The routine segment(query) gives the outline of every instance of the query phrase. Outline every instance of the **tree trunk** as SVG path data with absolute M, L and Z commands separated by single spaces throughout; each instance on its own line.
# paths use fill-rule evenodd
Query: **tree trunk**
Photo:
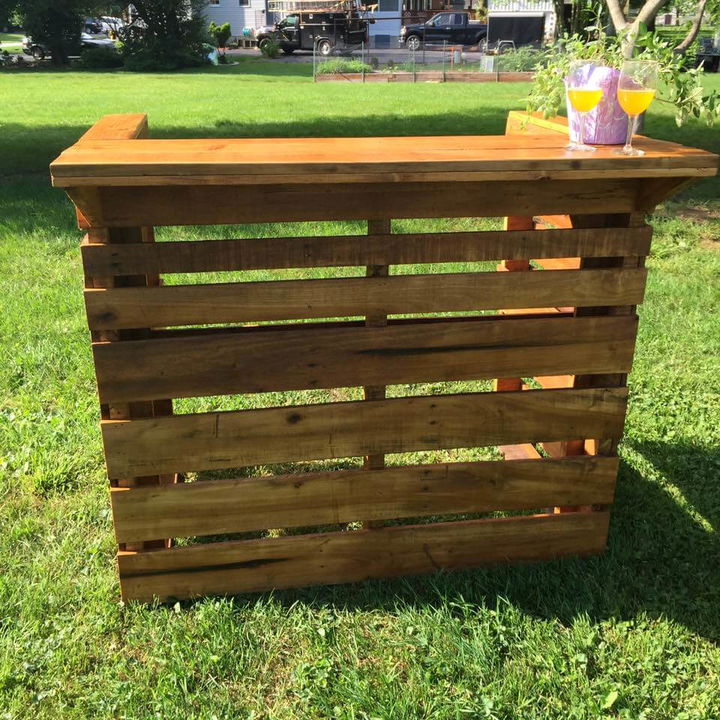
M 686 37 L 674 49 L 675 52 L 679 54 L 684 54 L 696 39 L 700 29 L 707 2 L 707 0 L 700 0 L 695 18 L 694 19 Z

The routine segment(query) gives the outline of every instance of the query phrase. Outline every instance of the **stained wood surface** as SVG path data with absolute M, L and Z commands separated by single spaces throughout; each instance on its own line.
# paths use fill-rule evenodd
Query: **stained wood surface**
M 97 186 L 225 183 L 240 182 L 255 183 L 258 177 L 274 176 L 272 182 L 297 182 L 296 178 L 335 177 L 344 182 L 351 182 L 358 176 L 373 176 L 361 178 L 360 182 L 390 180 L 408 182 L 427 179 L 451 181 L 453 173 L 476 173 L 475 179 L 493 180 L 524 179 L 532 172 L 537 178 L 606 177 L 608 172 L 629 177 L 676 174 L 712 174 L 718 165 L 717 156 L 705 151 L 649 138 L 641 138 L 636 141 L 646 154 L 641 157 L 615 155 L 611 146 L 600 146 L 592 155 L 582 156 L 565 151 L 565 138 L 559 133 L 546 135 L 402 137 L 215 139 L 149 140 L 132 144 L 122 140 L 84 140 L 62 153 L 51 165 L 54 184 L 63 187 L 86 184 Z
M 425 450 L 600 437 L 621 437 L 628 391 L 624 388 L 555 390 L 406 397 L 374 401 L 347 402 L 266 409 L 184 415 L 128 421 L 105 421 L 101 422 L 109 477 L 214 469 L 329 458 L 351 457 Z
M 635 228 L 613 228 L 548 230 L 541 233 L 530 231 L 494 231 L 447 233 L 392 234 L 370 234 L 365 236 L 293 237 L 168 242 L 115 246 L 87 243 L 81 246 L 85 273 L 107 276 L 150 272 L 159 273 L 184 273 L 286 268 L 464 262 L 529 258 L 604 257 L 648 254 L 652 229 L 646 226 Z
M 189 225 L 276 222 L 280 217 L 285 221 L 296 221 L 405 218 L 496 217 L 516 213 L 526 215 L 572 213 L 627 213 L 636 211 L 638 203 L 638 182 L 622 173 L 607 171 L 608 178 L 590 179 L 572 178 L 560 180 L 535 177 L 527 172 L 521 179 L 480 181 L 467 180 L 459 183 L 435 182 L 430 193 L 425 182 L 384 181 L 340 182 L 336 176 L 325 182 L 280 184 L 269 187 L 255 183 L 243 186 L 228 184 L 216 185 L 128 187 L 68 187 L 66 191 L 92 225 L 107 227 L 140 225 Z M 647 193 L 644 203 L 650 202 L 655 195 L 650 181 L 663 182 L 661 196 L 672 194 L 672 184 L 683 184 L 683 178 L 649 178 L 642 184 Z
M 131 114 L 113 114 L 105 115 L 80 137 L 78 144 L 101 141 L 133 140 L 146 137 L 148 132 L 147 116 L 141 112 Z
M 642 303 L 646 276 L 645 268 L 614 268 L 593 270 L 564 270 L 517 273 L 473 273 L 393 276 L 387 277 L 280 281 L 171 286 L 149 288 L 87 289 L 85 295 L 88 320 L 91 330 L 199 324 L 442 312 L 535 307 L 629 305 Z
M 125 402 L 166 397 L 184 397 L 288 390 L 494 378 L 498 376 L 523 377 L 548 374 L 629 372 L 632 362 L 637 321 L 635 316 L 496 320 L 453 322 L 438 321 L 419 324 L 372 327 L 346 327 L 283 329 L 251 333 L 235 333 L 117 343 L 96 343 L 93 347 L 100 402 L 121 401 Z
M 609 516 L 606 512 L 545 515 L 383 528 L 368 530 L 198 545 L 144 553 L 117 553 L 124 600 L 180 599 L 207 594 L 227 594 L 312 585 L 362 581 L 368 579 L 512 562 L 541 560 L 568 554 L 587 554 L 603 552 L 606 544 Z
M 418 465 L 368 470 L 303 473 L 292 475 L 204 481 L 153 488 L 111 489 L 116 538 L 120 542 L 138 541 L 156 537 L 184 537 L 261 530 L 278 527 L 297 527 L 351 522 L 359 519 L 382 520 L 454 513 L 472 513 L 545 507 L 556 505 L 609 504 L 613 500 L 618 458 L 585 456 L 574 458 Z

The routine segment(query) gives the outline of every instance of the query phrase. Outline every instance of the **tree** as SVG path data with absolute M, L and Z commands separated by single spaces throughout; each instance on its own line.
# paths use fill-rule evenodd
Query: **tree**
M 720 0 L 701 0 L 698 2 L 687 3 L 680 6 L 686 13 L 694 12 L 694 18 L 685 37 L 675 48 L 675 52 L 682 54 L 686 52 L 695 41 L 701 28 L 704 17 L 708 15 L 712 21 L 717 22 L 720 11 Z
M 19 10 L 24 30 L 33 40 L 46 46 L 50 53 L 53 64 L 60 65 L 68 63 L 70 54 L 79 48 L 81 32 L 86 11 L 88 10 L 87 3 L 82 0 L 25 0 L 19 4 Z
M 606 0 L 606 4 L 615 29 L 622 39 L 623 56 L 631 59 L 638 36 L 642 28 L 650 26 L 663 6 L 667 4 L 668 0 L 645 0 L 641 6 L 637 15 L 633 21 L 629 22 L 628 17 L 630 5 L 629 0 L 622 7 L 619 0 Z M 686 37 L 675 50 L 682 53 L 690 46 L 695 39 L 700 28 L 708 0 L 692 0 L 691 6 L 695 9 L 695 19 Z
M 202 46 L 207 37 L 204 15 L 206 0 L 134 0 L 133 4 L 137 20 L 134 24 L 122 31 L 123 51 L 128 69 L 135 70 L 173 70 L 178 68 L 200 64 L 202 60 Z

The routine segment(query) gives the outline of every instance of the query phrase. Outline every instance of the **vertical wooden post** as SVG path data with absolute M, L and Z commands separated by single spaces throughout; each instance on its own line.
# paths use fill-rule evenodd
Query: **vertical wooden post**
M 95 188 L 83 188 L 76 191 L 76 195 L 83 195 L 94 209 L 94 217 L 88 218 L 78 211 L 78 226 L 88 231 L 83 242 L 93 244 L 113 244 L 154 242 L 154 232 L 152 227 L 138 227 L 104 228 L 97 218 L 102 218 L 102 198 Z M 83 135 L 78 144 L 94 140 L 139 140 L 148 136 L 147 117 L 143 114 L 106 116 Z M 103 419 L 125 419 L 154 417 L 173 414 L 172 399 L 117 404 L 101 405 L 101 415 Z M 142 286 L 157 286 L 162 283 L 158 275 L 134 275 L 128 276 L 94 277 L 85 274 L 85 287 L 104 288 Z M 150 333 L 149 327 L 129 330 L 94 332 L 92 338 L 94 342 L 117 342 L 147 338 Z M 135 487 L 177 481 L 177 476 L 171 475 L 155 476 L 113 479 L 112 483 L 119 487 Z M 169 547 L 170 539 L 159 539 L 139 543 L 125 544 L 121 549 L 137 551 Z
M 101 415 L 103 419 L 115 420 L 152 417 L 172 414 L 172 400 L 157 400 L 115 404 L 101 404 Z M 113 244 L 147 242 L 155 241 L 151 228 L 89 228 L 85 242 L 96 244 Z M 159 277 L 144 275 L 104 277 L 85 276 L 86 287 L 101 288 L 144 286 L 159 285 Z M 150 333 L 148 328 L 94 332 L 92 339 L 98 342 L 121 342 L 125 340 L 135 340 L 147 338 Z M 162 476 L 140 477 L 111 479 L 111 483 L 118 487 L 135 487 L 160 484 L 174 481 L 174 476 Z M 131 550 L 144 550 L 168 547 L 171 541 L 164 539 L 160 539 L 139 543 L 126 544 L 120 549 Z
M 534 230 L 534 221 L 533 217 L 513 216 L 504 218 L 504 230 Z M 493 390 L 497 392 L 522 390 L 522 378 L 498 378 L 493 381 Z M 522 259 L 518 260 L 502 260 L 497 267 L 497 271 L 508 271 L 512 272 L 521 271 L 527 271 L 531 269 L 529 259 Z
M 382 220 L 368 220 L 368 235 L 381 234 L 391 234 L 391 219 Z M 366 400 L 381 400 L 386 398 L 386 386 L 364 386 L 364 396 Z M 364 468 L 371 471 L 385 468 L 385 458 L 383 454 L 365 456 L 364 463 Z M 366 277 L 387 277 L 389 273 L 389 265 L 367 265 L 366 270 Z M 387 325 L 387 315 L 366 316 L 366 327 L 382 327 Z M 363 521 L 363 526 L 367 528 L 379 527 L 383 525 L 383 521 Z

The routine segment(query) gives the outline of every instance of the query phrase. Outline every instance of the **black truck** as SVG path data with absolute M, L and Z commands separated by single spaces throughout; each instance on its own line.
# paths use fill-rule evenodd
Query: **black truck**
M 402 27 L 401 32 L 404 38 L 405 46 L 410 50 L 418 50 L 422 44 L 440 44 L 444 43 L 471 46 L 484 44 L 487 36 L 487 25 L 480 22 L 472 21 L 467 12 L 440 12 L 423 24 L 411 24 Z
M 272 28 L 264 28 L 256 34 L 257 47 L 262 49 L 264 43 L 274 40 L 279 44 L 283 53 L 290 54 L 297 50 L 315 50 L 324 57 L 332 54 L 334 50 L 351 49 L 367 41 L 368 25 L 371 21 L 354 11 L 348 12 L 307 11 L 288 14 Z

